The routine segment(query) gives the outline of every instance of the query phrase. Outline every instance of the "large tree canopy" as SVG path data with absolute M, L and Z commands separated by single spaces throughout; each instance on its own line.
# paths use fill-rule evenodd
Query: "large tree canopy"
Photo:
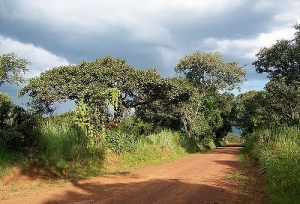
M 287 40 L 285 39 L 279 40 L 273 45 L 269 48 L 264 47 L 259 51 L 257 55 L 258 59 L 252 63 L 256 68 L 256 72 L 261 73 L 268 73 L 268 77 L 271 79 L 284 79 L 286 84 L 295 86 L 295 87 L 299 86 L 300 80 L 300 25 L 295 25 L 296 32 L 295 33 L 295 38 L 291 40 Z
M 265 88 L 266 92 L 266 101 L 261 105 L 265 110 L 265 115 L 268 116 L 268 121 L 272 121 L 277 125 L 288 125 L 299 124 L 300 118 L 299 116 L 300 112 L 300 91 L 298 88 L 296 89 L 292 86 L 287 85 L 284 80 L 274 80 L 274 79 L 267 83 Z
M 245 71 L 234 61 L 224 62 L 220 53 L 217 52 L 213 53 L 207 53 L 198 51 L 191 54 L 187 55 L 179 61 L 178 65 L 175 67 L 175 71 L 178 72 L 183 73 L 189 81 L 195 85 L 195 86 L 204 88 L 205 91 L 210 90 L 232 90 L 237 87 L 237 84 L 242 82 L 245 75 Z
M 70 100 L 81 101 L 85 103 L 93 101 L 100 110 L 105 108 L 106 105 L 103 92 L 110 88 L 118 88 L 120 92 L 119 100 L 120 102 L 118 110 L 116 110 L 116 114 L 120 116 L 127 109 L 134 108 L 160 100 L 170 104 L 179 102 L 179 101 L 188 99 L 189 95 L 188 90 L 181 89 L 179 85 L 172 83 L 168 79 L 164 79 L 159 75 L 155 69 L 139 70 L 126 64 L 125 60 L 109 57 L 99 58 L 92 62 L 83 62 L 78 65 L 62 66 L 51 69 L 43 73 L 38 77 L 29 80 L 29 84 L 20 90 L 20 95 L 28 94 L 31 98 L 31 105 L 40 111 L 45 113 L 53 111 L 53 104 L 56 102 L 62 102 Z
M 181 122 L 181 117 L 180 108 L 181 104 L 187 102 L 187 99 L 195 92 L 195 88 L 191 86 L 189 82 L 183 77 L 176 78 L 169 78 L 165 80 L 171 85 L 171 89 L 165 91 L 166 96 L 166 100 L 158 100 L 148 104 L 141 106 L 137 107 L 135 114 L 144 121 L 157 125 L 161 127 L 164 126 L 168 128 L 175 129 L 179 129 L 182 127 Z
M 22 75 L 22 73 L 24 73 L 29 70 L 25 67 L 31 63 L 26 60 L 27 59 L 21 58 L 17 58 L 17 56 L 13 53 L 7 53 L 9 54 L 4 54 L 1 56 L 0 57 L 0 86 L 5 82 L 18 84 L 20 81 L 21 83 L 25 81 Z

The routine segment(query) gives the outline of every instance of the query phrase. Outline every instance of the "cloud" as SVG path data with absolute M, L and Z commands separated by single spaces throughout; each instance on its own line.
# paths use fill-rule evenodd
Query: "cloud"
M 0 4 L 0 38 L 1 46 L 0 51 L 4 53 L 13 51 L 19 53 L 32 62 L 30 76 L 35 76 L 43 71 L 56 66 L 70 64 L 79 64 L 82 60 L 91 61 L 98 57 L 111 56 L 126 59 L 127 63 L 140 69 L 156 68 L 163 77 L 171 77 L 175 75 L 173 70 L 178 61 L 187 54 L 197 51 L 220 51 L 225 60 L 235 60 L 241 65 L 246 64 L 248 82 L 242 85 L 247 86 L 252 83 L 257 84 L 259 78 L 260 84 L 264 84 L 267 80 L 264 75 L 258 75 L 251 64 L 255 59 L 255 55 L 262 46 L 271 46 L 277 39 L 293 37 L 294 31 L 292 25 L 300 20 L 300 2 L 296 0 L 281 1 L 277 0 L 221 0 L 202 1 L 188 0 L 154 0 L 150 1 L 128 0 L 112 0 L 108 1 L 90 0 L 83 1 L 79 0 L 44 1 L 28 0 L 2 0 Z
M 24 76 L 28 78 L 29 78 L 37 76 L 42 72 L 54 67 L 64 65 L 68 65 L 70 64 L 65 58 L 57 56 L 51 53 L 50 52 L 39 47 L 36 47 L 32 44 L 25 44 L 6 37 L 0 35 L 0 54 L 6 54 L 12 52 L 13 52 L 20 58 L 24 58 L 31 62 L 33 64 L 28 66 L 29 72 Z

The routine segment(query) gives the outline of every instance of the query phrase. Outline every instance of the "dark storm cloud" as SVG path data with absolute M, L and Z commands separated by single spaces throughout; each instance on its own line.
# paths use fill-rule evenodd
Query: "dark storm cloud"
M 174 76 L 173 68 L 183 56 L 198 50 L 207 52 L 212 51 L 220 51 L 225 60 L 236 60 L 241 66 L 246 65 L 247 75 L 247 86 L 251 86 L 251 81 L 264 83 L 268 80 L 262 75 L 256 73 L 252 63 L 255 59 L 255 54 L 262 45 L 269 45 L 268 38 L 262 38 L 260 34 L 272 34 L 273 31 L 290 28 L 292 23 L 300 19 L 298 12 L 300 6 L 297 1 L 245 0 L 201 1 L 188 0 L 184 1 L 169 1 L 165 0 L 146 2 L 142 4 L 138 0 L 118 1 L 96 1 L 92 0 L 86 1 L 40 1 L 26 0 L 22 1 L 4 0 L 0 2 L 0 35 L 25 44 L 29 44 L 45 50 L 56 56 L 65 59 L 70 63 L 77 64 L 83 60 L 92 61 L 98 57 L 111 56 L 126 59 L 127 63 L 140 69 L 156 68 L 163 77 Z M 64 60 L 58 60 L 59 64 Z
M 183 40 L 182 43 L 188 42 L 192 43 L 196 40 L 199 40 L 207 38 L 232 39 L 249 38 L 254 37 L 260 32 L 268 32 L 271 28 L 273 21 L 273 17 L 276 13 L 270 10 L 258 12 L 254 10 L 252 4 L 244 4 L 234 10 L 228 12 L 224 12 L 217 15 L 211 16 L 206 16 L 202 18 L 194 18 L 187 21 L 183 21 L 179 24 L 176 22 L 169 22 L 172 24 L 170 26 L 172 31 L 177 34 L 177 36 Z

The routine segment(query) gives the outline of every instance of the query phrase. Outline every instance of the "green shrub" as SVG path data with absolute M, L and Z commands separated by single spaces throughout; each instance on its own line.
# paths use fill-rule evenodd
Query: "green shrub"
M 33 149 L 37 138 L 40 134 L 39 121 L 40 117 L 29 112 L 25 110 L 21 107 L 17 106 L 12 103 L 10 98 L 5 94 L 0 94 L 0 114 L 2 114 L 0 121 L 0 137 L 4 142 L 7 148 L 16 152 L 20 152 L 27 153 L 32 149 Z
M 134 153 L 136 151 L 137 147 L 137 143 L 138 141 L 136 136 L 125 132 L 121 132 L 121 130 L 118 130 L 118 129 L 114 131 L 108 131 L 106 135 L 106 140 L 108 148 L 113 152 L 117 154 L 120 154 L 126 152 Z
M 207 137 L 205 137 L 202 142 L 205 147 L 205 150 L 212 150 L 216 148 L 216 146 L 214 142 L 213 138 Z
M 133 135 L 136 137 L 142 136 L 143 135 L 145 136 L 153 133 L 153 128 L 154 128 L 152 123 L 146 123 L 139 119 L 137 119 L 133 116 L 127 116 L 123 118 L 122 119 L 118 125 L 117 124 L 117 129 L 122 132 L 125 133 L 132 135 Z

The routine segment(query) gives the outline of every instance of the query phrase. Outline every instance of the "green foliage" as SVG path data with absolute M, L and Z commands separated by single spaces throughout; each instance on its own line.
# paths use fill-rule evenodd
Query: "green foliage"
M 120 131 L 121 130 L 115 130 L 113 131 L 108 131 L 106 136 L 106 140 L 108 148 L 113 152 L 120 155 L 121 154 L 127 152 L 131 153 L 135 153 L 137 149 L 138 137 L 135 135 Z
M 98 58 L 92 62 L 83 62 L 78 65 L 62 66 L 51 69 L 43 73 L 38 77 L 29 80 L 29 84 L 22 88 L 20 92 L 20 97 L 27 93 L 31 99 L 30 104 L 39 112 L 43 113 L 54 112 L 53 104 L 56 102 L 64 102 L 69 100 L 82 101 L 86 104 L 92 100 L 92 103 L 96 105 L 98 114 L 107 112 L 107 94 L 102 94 L 109 90 L 116 88 L 120 91 L 118 97 L 118 107 L 114 112 L 114 120 L 118 121 L 130 108 L 134 108 L 160 100 L 166 103 L 176 103 L 188 97 L 188 92 L 184 89 L 176 89 L 183 91 L 174 93 L 173 89 L 173 85 L 168 79 L 164 79 L 159 75 L 155 69 L 139 70 L 131 66 L 127 65 L 123 59 L 118 59 L 110 57 Z
M 4 93 L 0 93 L 0 114 L 2 117 L 0 119 L 0 127 L 3 128 L 6 126 L 7 120 L 9 117 L 10 112 L 12 107 L 13 107 L 13 103 L 11 99 L 8 95 Z
M 200 142 L 201 141 L 206 138 L 212 138 L 216 137 L 220 138 L 224 137 L 231 128 L 231 113 L 233 97 L 226 93 L 220 95 L 217 91 L 224 90 L 231 90 L 238 87 L 238 84 L 242 82 L 246 72 L 234 61 L 224 62 L 220 53 L 212 53 L 196 52 L 184 57 L 175 68 L 175 71 L 183 73 L 186 77 L 187 80 L 193 88 L 193 93 L 187 102 L 181 103 L 179 108 L 181 116 L 181 121 L 185 130 L 190 132 L 190 135 Z
M 0 86 L 5 82 L 18 84 L 19 82 L 21 83 L 25 82 L 24 77 L 23 79 L 22 73 L 24 73 L 28 71 L 29 70 L 25 67 L 31 63 L 26 60 L 27 59 L 21 58 L 17 58 L 17 56 L 13 53 L 7 53 L 9 54 L 4 54 L 0 56 Z
M 14 152 L 8 149 L 7 148 L 3 140 L 3 139 L 0 138 L 0 179 L 14 166 L 20 164 L 20 166 L 25 162 L 25 158 L 19 153 Z
M 222 145 L 233 144 L 243 144 L 244 142 L 244 138 L 242 137 L 240 136 L 242 135 L 236 134 L 230 132 L 223 138 L 224 144 Z
M 87 138 L 85 137 L 84 132 L 74 126 L 65 123 L 57 124 L 52 124 L 50 119 L 43 127 L 42 130 L 42 134 L 38 141 L 39 150 L 43 154 L 39 155 L 44 158 L 54 165 L 60 161 L 79 161 L 84 158 L 88 158 L 88 151 L 86 151 L 87 142 Z
M 252 63 L 255 66 L 258 73 L 268 73 L 268 77 L 271 79 L 284 79 L 286 85 L 290 85 L 295 87 L 295 88 L 299 87 L 300 80 L 299 75 L 300 77 L 300 58 L 299 54 L 300 44 L 300 25 L 297 24 L 294 26 L 296 30 L 295 34 L 295 38 L 291 40 L 284 40 L 286 39 L 279 40 L 273 45 L 269 48 L 263 47 L 257 54 L 258 59 Z
M 149 144 L 154 145 L 154 146 L 162 149 L 169 148 L 173 149 L 179 146 L 180 144 L 180 135 L 176 132 L 174 132 L 166 130 L 162 130 L 162 131 L 156 134 L 153 134 L 146 137 L 146 142 Z
M 81 132 L 85 135 L 87 142 L 86 150 L 87 150 L 92 154 L 97 155 L 98 153 L 102 154 L 104 146 L 103 142 L 105 141 L 105 130 L 102 132 L 98 131 L 95 126 L 91 122 L 91 116 L 88 114 L 91 107 L 89 105 L 85 105 L 81 100 L 80 102 L 76 104 L 75 117 L 75 123 L 79 128 Z
M 221 94 L 215 93 L 202 99 L 200 95 L 195 92 L 188 103 L 182 103 L 180 108 L 181 118 L 183 125 L 184 129 L 190 133 L 188 134 L 199 142 L 201 142 L 205 137 L 214 138 L 220 138 L 224 137 L 227 133 L 231 131 L 232 121 L 231 110 L 233 106 L 233 96 L 225 93 Z
M 175 68 L 175 71 L 178 72 L 183 73 L 189 81 L 197 87 L 204 87 L 204 94 L 209 90 L 232 90 L 236 88 L 237 84 L 242 82 L 242 78 L 245 77 L 245 70 L 238 66 L 238 63 L 234 61 L 226 62 L 223 61 L 221 54 L 217 52 L 213 53 L 206 53 L 198 51 L 191 54 L 185 56 L 178 64 Z
M 51 175 L 68 178 L 83 178 L 95 175 L 98 175 L 101 169 L 105 154 L 105 148 L 96 152 L 88 151 L 87 148 L 88 143 L 88 139 L 83 131 L 79 128 L 73 125 L 68 123 L 64 123 L 56 124 L 54 118 L 47 118 L 42 128 L 42 133 L 37 142 L 38 143 L 39 151 L 34 159 L 31 163 L 33 165 L 43 169 L 47 173 Z
M 172 131 L 168 130 L 162 130 L 160 133 L 152 134 L 146 137 L 140 138 L 138 142 L 134 153 L 130 152 L 123 152 L 120 156 L 119 161 L 118 159 L 117 165 L 120 169 L 121 166 L 124 171 L 124 168 L 128 170 L 146 165 L 163 162 L 164 161 L 168 161 L 179 157 L 186 156 L 188 152 L 187 151 L 186 147 L 188 144 L 184 147 L 182 145 L 182 135 L 177 132 Z M 199 152 L 199 147 L 198 150 L 192 153 Z M 188 143 L 185 136 L 186 143 Z
M 79 101 L 76 105 L 75 115 L 74 119 L 77 126 L 84 132 L 87 139 L 87 150 L 91 153 L 95 155 L 99 153 L 101 155 L 105 147 L 106 137 L 106 122 L 107 124 L 106 117 L 108 115 L 97 115 L 94 110 L 97 109 L 97 103 L 94 102 L 94 100 L 90 100 L 88 104 L 84 104 L 84 101 Z M 112 115 L 115 109 L 117 109 L 119 104 L 118 102 L 120 91 L 116 88 L 109 88 L 102 93 L 102 95 L 106 96 L 106 106 L 109 107 L 111 106 L 112 110 L 110 111 Z M 111 95 L 111 99 L 107 98 Z
M 260 164 L 261 172 L 265 173 L 267 180 L 267 193 L 271 203 L 296 203 L 300 198 L 299 190 L 300 186 L 299 173 L 300 175 L 300 152 L 299 148 L 300 142 L 300 129 L 293 127 L 281 127 L 274 129 L 265 129 L 257 130 L 247 137 L 246 146 L 258 160 Z
M 32 114 L 20 107 L 14 105 L 9 97 L 5 94 L 0 93 L 0 111 L 2 115 L 0 122 L 0 137 L 4 142 L 8 149 L 12 150 L 16 152 L 27 152 L 33 149 L 36 139 L 40 135 L 39 122 L 39 116 Z
M 241 94 L 237 96 L 235 109 L 236 117 L 236 126 L 243 129 L 243 134 L 251 133 L 255 127 L 264 127 L 268 128 L 273 127 L 283 126 L 287 125 L 288 126 L 295 125 L 299 124 L 300 100 L 300 90 L 295 88 L 291 86 L 286 85 L 282 80 L 271 80 L 266 86 L 264 91 L 251 91 Z
M 265 88 L 266 90 L 265 103 L 262 103 L 262 108 L 264 109 L 264 113 L 268 116 L 268 120 L 273 122 L 275 126 L 290 125 L 295 125 L 299 124 L 300 120 L 299 116 L 300 110 L 300 89 L 296 89 L 292 86 L 287 86 L 283 79 L 278 80 L 272 80 L 267 84 Z
M 255 91 L 249 91 L 242 94 L 240 94 L 236 97 L 236 101 L 234 109 L 235 115 L 236 116 L 235 121 L 235 126 L 242 129 L 244 134 L 251 133 L 256 126 L 260 123 L 261 123 L 262 116 L 259 111 L 262 104 L 260 104 L 262 97 Z
M 194 89 L 187 81 L 186 79 L 181 77 L 177 78 L 167 79 L 169 83 L 170 83 L 172 87 L 170 90 L 165 92 L 167 101 L 165 100 L 158 100 L 148 104 L 143 105 L 136 107 L 135 113 L 137 117 L 147 123 L 152 123 L 156 128 L 154 129 L 162 128 L 166 128 L 174 130 L 180 130 L 182 126 L 181 119 L 181 114 L 179 109 L 182 103 L 187 102 L 190 96 L 192 96 Z
M 205 151 L 210 150 L 212 150 L 216 148 L 216 146 L 213 138 L 209 137 L 205 137 L 203 140 L 203 142 L 202 142 L 205 147 Z
M 124 133 L 134 135 L 137 137 L 143 137 L 149 135 L 155 131 L 152 123 L 149 123 L 145 122 L 138 118 L 134 115 L 129 115 L 127 116 L 122 118 L 122 120 L 117 124 L 116 131 L 120 131 Z

